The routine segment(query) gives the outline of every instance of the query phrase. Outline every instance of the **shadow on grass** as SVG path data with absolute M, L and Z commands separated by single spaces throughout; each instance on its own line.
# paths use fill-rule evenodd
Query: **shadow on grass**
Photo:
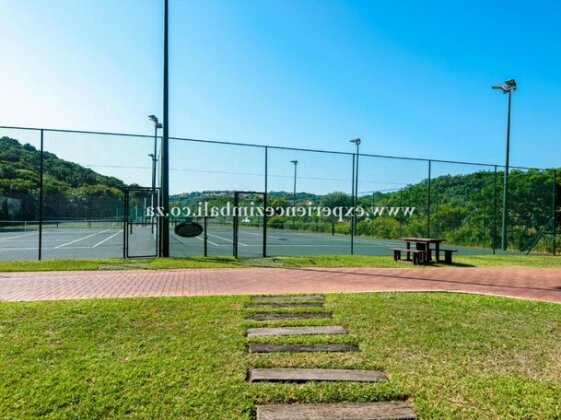
M 462 267 L 466 268 L 471 267 L 476 267 L 476 265 L 465 263 L 453 262 L 450 264 L 435 264 L 432 266 L 439 267 Z

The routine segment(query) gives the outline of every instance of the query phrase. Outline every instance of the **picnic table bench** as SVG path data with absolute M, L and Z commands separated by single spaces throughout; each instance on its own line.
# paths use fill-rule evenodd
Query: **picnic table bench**
M 444 262 L 447 264 L 451 264 L 452 262 L 452 255 L 454 252 L 458 252 L 458 250 L 456 249 L 442 249 L 443 252 L 444 250 L 445 259 L 444 257 Z
M 393 253 L 394 257 L 394 260 L 397 261 L 401 260 L 401 258 L 402 252 L 407 254 L 407 260 L 409 261 L 410 259 L 409 254 L 413 254 L 413 263 L 416 264 L 424 263 L 425 258 L 425 254 L 424 250 L 414 250 L 403 248 L 392 248 Z

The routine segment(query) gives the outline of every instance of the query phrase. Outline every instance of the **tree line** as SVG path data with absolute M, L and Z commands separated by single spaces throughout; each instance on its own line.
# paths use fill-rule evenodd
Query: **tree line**
M 43 155 L 43 191 L 44 197 L 43 214 L 45 219 L 116 217 L 118 209 L 122 209 L 124 183 L 115 177 L 105 176 L 75 163 L 58 158 L 55 154 L 45 151 Z M 31 144 L 21 144 L 18 140 L 3 136 L 0 140 L 0 220 L 37 220 L 39 215 L 40 163 L 42 153 Z

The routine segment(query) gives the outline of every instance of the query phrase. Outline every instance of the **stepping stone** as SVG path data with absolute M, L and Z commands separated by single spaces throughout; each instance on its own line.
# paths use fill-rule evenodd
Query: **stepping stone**
M 331 313 L 325 312 L 318 312 L 314 313 L 265 313 L 251 314 L 244 317 L 247 319 L 263 321 L 266 320 L 291 319 L 321 319 L 331 318 Z
M 281 295 L 276 296 L 251 296 L 252 303 L 263 302 L 263 303 L 268 302 L 304 302 L 313 301 L 315 302 L 320 301 L 324 301 L 326 297 L 319 295 L 291 296 Z
M 270 353 L 279 352 L 288 353 L 311 352 L 356 352 L 360 350 L 356 344 L 281 344 L 256 344 L 249 344 L 248 349 L 250 353 Z
M 248 328 L 247 333 L 247 337 L 262 336 L 289 335 L 311 335 L 334 334 L 346 334 L 347 332 L 343 326 L 297 326 L 295 327 Z
M 277 309 L 281 310 L 300 309 L 312 309 L 321 308 L 325 305 L 322 303 L 293 303 L 295 304 L 287 303 L 253 303 L 249 304 L 245 304 L 245 308 L 250 309 Z
M 249 382 L 276 382 L 285 381 L 296 382 L 319 381 L 342 381 L 365 382 L 375 382 L 388 381 L 386 376 L 382 371 L 362 370 L 334 369 L 311 369 L 289 368 L 272 368 L 270 369 L 263 368 L 259 369 L 250 369 Z
M 257 420 L 300 420 L 304 419 L 315 420 L 323 419 L 328 420 L 380 420 L 384 419 L 407 420 L 411 420 L 416 419 L 415 411 L 406 403 L 398 401 L 380 401 L 382 402 L 359 403 L 306 404 L 266 405 L 257 407 Z

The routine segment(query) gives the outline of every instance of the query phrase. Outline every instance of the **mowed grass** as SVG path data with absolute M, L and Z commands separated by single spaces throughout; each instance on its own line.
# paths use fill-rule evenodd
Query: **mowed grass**
M 366 401 L 409 398 L 420 418 L 558 418 L 561 414 L 561 305 L 482 296 L 439 293 L 380 293 L 376 294 L 327 295 L 325 309 L 333 312 L 333 320 L 256 322 L 243 319 L 245 314 L 255 312 L 242 308 L 249 300 L 247 296 L 66 301 L 21 303 L 1 303 L 0 308 L 0 413 L 7 418 L 30 418 L 42 416 L 57 418 L 121 418 L 250 419 L 257 403 L 293 402 Z M 326 325 L 330 323 L 342 324 L 351 334 L 340 336 L 251 338 L 252 342 L 312 343 L 319 342 L 354 342 L 360 345 L 360 353 L 285 354 L 247 355 L 245 329 L 256 325 Z M 246 372 L 249 367 L 321 367 L 382 369 L 391 377 L 388 383 L 368 384 L 361 383 L 247 384 Z
M 301 267 L 366 267 L 389 268 L 417 268 L 422 267 L 431 268 L 449 266 L 445 264 L 433 264 L 425 266 L 415 266 L 404 261 L 397 262 L 388 256 L 314 255 L 316 256 L 298 256 L 255 258 L 211 257 L 183 257 L 140 259 L 82 259 L 35 261 L 0 261 L 0 272 L 45 271 L 70 271 L 160 269 L 191 269 L 222 268 L 258 267 Z M 561 268 L 561 258 L 552 256 L 501 255 L 463 256 L 454 256 L 454 263 L 451 267 L 503 267 L 526 268 Z

